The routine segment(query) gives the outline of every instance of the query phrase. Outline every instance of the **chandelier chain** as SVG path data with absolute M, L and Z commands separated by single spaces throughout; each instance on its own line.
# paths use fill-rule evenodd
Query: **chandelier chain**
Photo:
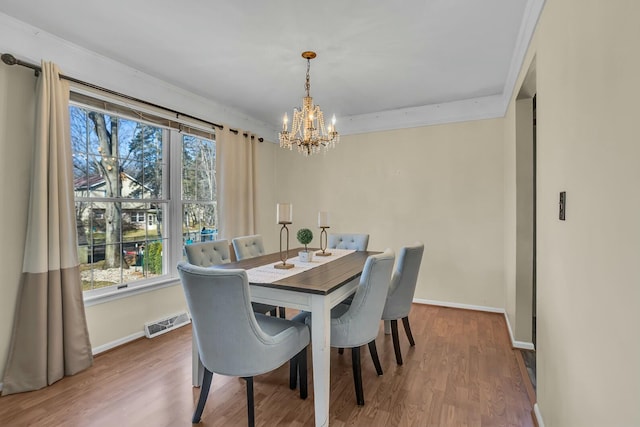
M 306 81 L 305 86 L 306 92 L 306 96 L 309 97 L 310 95 L 310 59 L 307 59 Z

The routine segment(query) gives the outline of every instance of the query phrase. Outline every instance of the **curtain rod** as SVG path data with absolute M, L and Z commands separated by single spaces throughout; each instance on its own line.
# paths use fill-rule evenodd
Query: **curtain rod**
M 128 95 L 124 94 L 77 79 L 66 75 L 60 74 L 60 78 L 65 80 L 85 86 L 136 102 L 140 103 L 170 112 L 176 115 L 176 119 L 181 116 L 202 122 L 208 124 L 221 130 L 225 127 L 222 125 L 218 124 L 187 114 L 153 103 Z M 19 65 L 34 70 L 36 76 L 39 76 L 41 71 L 41 67 L 37 65 L 22 61 L 14 57 L 12 54 L 4 53 L 0 57 L 3 62 L 8 65 Z M 229 128 L 229 130 L 237 135 L 239 130 Z M 263 139 L 261 136 L 258 141 L 263 143 Z M 243 133 L 243 136 L 247 137 L 249 133 Z M 252 140 L 255 136 L 251 136 Z

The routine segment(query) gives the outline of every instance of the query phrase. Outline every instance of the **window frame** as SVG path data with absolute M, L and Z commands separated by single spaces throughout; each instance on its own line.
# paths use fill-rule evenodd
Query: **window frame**
M 121 113 L 101 109 L 89 104 L 71 100 L 69 106 L 90 110 L 158 127 L 163 129 L 163 154 L 166 166 L 163 172 L 163 191 L 165 195 L 161 200 L 145 199 L 146 204 L 160 201 L 168 205 L 163 214 L 168 235 L 163 246 L 163 273 L 159 276 L 128 282 L 126 287 L 113 286 L 83 291 L 84 306 L 91 306 L 180 284 L 176 266 L 178 262 L 184 258 L 182 228 L 183 201 L 182 196 L 182 136 L 192 132 L 186 132 L 141 119 L 140 110 L 148 115 L 159 116 L 158 111 L 148 111 L 136 105 L 130 116 Z M 190 129 L 210 134 L 212 138 L 207 138 L 203 135 L 193 134 L 197 138 L 210 139 L 215 145 L 215 138 L 212 130 L 197 123 L 185 122 Z M 104 98 L 109 102 L 131 108 L 130 101 L 126 103 L 114 97 L 103 95 L 97 99 Z M 150 215 L 146 212 L 144 221 L 139 224 L 146 224 Z M 81 89 L 77 93 L 86 94 Z M 95 96 L 94 92 L 89 95 Z

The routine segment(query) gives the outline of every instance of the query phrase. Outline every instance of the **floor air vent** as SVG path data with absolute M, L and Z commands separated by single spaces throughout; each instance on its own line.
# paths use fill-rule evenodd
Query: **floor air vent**
M 153 322 L 146 323 L 144 327 L 145 331 L 146 338 L 152 338 L 187 324 L 190 323 L 190 318 L 186 312 L 182 312 Z

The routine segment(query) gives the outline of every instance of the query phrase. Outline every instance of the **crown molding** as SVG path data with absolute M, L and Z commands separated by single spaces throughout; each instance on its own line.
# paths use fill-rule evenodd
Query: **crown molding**
M 438 104 L 429 105 L 344 117 L 340 121 L 340 135 L 344 135 L 409 128 L 466 121 L 496 118 L 504 116 L 504 109 L 502 103 L 502 95 L 496 95 Z
M 515 47 L 502 95 L 503 99 L 503 107 L 502 116 L 505 115 L 511 101 L 517 80 L 521 70 L 534 33 L 546 0 L 528 0 L 524 13 Z

